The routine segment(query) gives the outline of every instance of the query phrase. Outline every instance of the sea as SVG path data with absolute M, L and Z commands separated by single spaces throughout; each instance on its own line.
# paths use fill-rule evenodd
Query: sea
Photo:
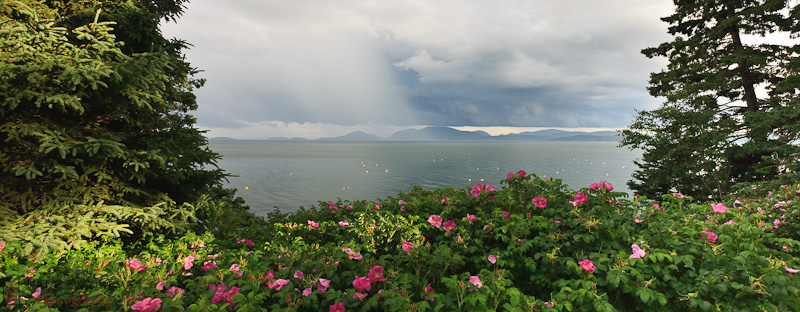
M 477 183 L 499 186 L 509 172 L 521 170 L 543 177 L 561 179 L 573 190 L 588 186 L 595 181 L 609 181 L 617 191 L 630 192 L 626 184 L 636 167 L 632 161 L 642 156 L 641 151 L 617 147 L 618 142 L 553 142 L 545 141 L 523 142 L 464 141 L 425 142 L 369 141 L 358 142 L 338 141 L 211 140 L 208 147 L 223 156 L 217 165 L 231 175 L 225 186 L 238 189 L 237 196 L 243 197 L 253 213 L 264 215 L 278 208 L 282 212 L 294 212 L 301 207 L 310 208 L 321 201 L 382 199 L 408 191 L 416 185 L 426 189 L 471 187 Z

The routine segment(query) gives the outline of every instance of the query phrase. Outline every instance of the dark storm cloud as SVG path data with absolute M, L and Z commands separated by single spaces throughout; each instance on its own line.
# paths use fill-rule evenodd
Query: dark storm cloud
M 196 46 L 186 54 L 190 62 L 204 70 L 201 76 L 208 79 L 207 86 L 197 91 L 200 108 L 196 113 L 200 126 L 211 129 L 212 135 L 252 136 L 253 130 L 267 137 L 295 131 L 321 133 L 372 128 L 392 129 L 417 125 L 558 127 L 626 127 L 637 109 L 650 109 L 659 102 L 645 92 L 649 73 L 663 68 L 665 61 L 645 59 L 638 51 L 666 40 L 666 26 L 658 18 L 671 13 L 671 0 L 485 1 L 338 1 L 250 1 L 216 2 L 195 0 L 178 24 L 165 24 L 165 34 L 185 39 Z

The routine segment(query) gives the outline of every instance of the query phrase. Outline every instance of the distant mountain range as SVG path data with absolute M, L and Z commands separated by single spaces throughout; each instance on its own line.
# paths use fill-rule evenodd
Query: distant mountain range
M 464 131 L 455 129 L 448 127 L 426 127 L 421 129 L 408 129 L 399 131 L 386 138 L 382 138 L 376 135 L 359 131 L 355 131 L 342 136 L 329 138 L 320 138 L 319 141 L 620 141 L 617 131 L 609 131 L 587 132 L 558 130 L 552 129 L 495 136 L 493 136 L 483 131 Z M 294 138 L 274 137 L 267 140 L 309 140 L 304 138 Z M 231 140 L 231 138 L 212 138 L 209 140 Z

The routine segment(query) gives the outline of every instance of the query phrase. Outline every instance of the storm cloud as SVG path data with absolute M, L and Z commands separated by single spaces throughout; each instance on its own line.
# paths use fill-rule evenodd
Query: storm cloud
M 469 1 L 349 1 L 298 1 L 256 0 L 218 1 L 194 0 L 178 23 L 163 24 L 164 35 L 186 40 L 195 46 L 186 52 L 188 61 L 203 71 L 199 76 L 208 80 L 207 85 L 196 91 L 200 107 L 196 113 L 199 127 L 210 130 L 210 135 L 258 138 L 277 136 L 333 136 L 359 129 L 381 135 L 401 128 L 431 125 L 458 126 L 571 127 L 621 128 L 630 124 L 636 109 L 652 109 L 660 100 L 649 96 L 646 90 L 648 74 L 664 67 L 667 61 L 647 59 L 639 51 L 667 40 L 666 26 L 659 18 L 670 14 L 673 8 L 670 0 L 549 1 L 543 0 Z

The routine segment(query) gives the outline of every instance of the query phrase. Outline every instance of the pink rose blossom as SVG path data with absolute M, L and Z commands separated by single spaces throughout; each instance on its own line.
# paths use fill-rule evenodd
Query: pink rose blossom
M 584 271 L 589 272 L 593 271 L 597 268 L 596 267 L 592 262 L 592 261 L 588 259 L 584 259 L 578 263 L 581 268 L 583 268 Z
M 362 302 L 365 297 L 367 297 L 367 294 L 365 293 L 360 293 L 356 292 L 355 294 L 354 292 L 353 298 L 357 298 L 358 299 Z
M 507 175 L 507 180 L 511 180 L 509 179 L 515 176 L 519 176 L 522 178 L 523 178 L 528 174 L 523 170 L 519 170 L 519 171 L 515 173 L 513 172 L 509 172 Z
M 312 289 L 311 288 L 307 288 L 303 290 L 302 294 L 303 296 L 307 296 L 311 295 L 312 291 Z
M 310 227 L 315 228 L 319 228 L 319 223 L 315 222 L 311 220 L 308 220 L 307 222 Z
M 234 273 L 239 271 L 240 270 L 240 266 L 239 268 L 238 264 L 232 264 L 230 268 L 231 271 L 234 272 Z
M 642 223 L 645 221 L 637 218 L 639 217 L 634 217 L 635 224 L 636 223 Z
M 252 240 L 246 239 L 241 239 L 237 238 L 236 240 L 237 244 L 244 243 L 251 246 L 254 246 L 254 242 Z
M 32 298 L 37 299 L 41 296 L 42 291 L 41 287 L 38 287 L 31 295 Z
M 480 194 L 482 190 L 482 185 L 479 183 L 477 184 L 471 188 L 470 192 L 472 196 L 476 197 L 480 196 Z
M 502 214 L 504 218 L 509 219 L 510 219 L 511 215 L 511 213 L 507 211 L 503 211 Z
M 294 273 L 293 277 L 301 280 L 303 279 L 303 272 L 302 272 L 298 270 L 297 269 Z
M 795 273 L 800 272 L 800 270 L 796 269 L 790 268 L 787 266 L 785 266 L 785 270 L 790 273 Z
M 718 235 L 712 232 L 706 231 L 708 230 L 704 228 L 704 229 L 705 230 L 700 232 L 703 233 L 707 235 L 707 240 L 713 243 L 715 243 L 718 237 Z
M 289 280 L 287 279 L 278 279 L 274 281 L 271 286 L 268 287 L 273 288 L 279 290 L 284 286 L 289 283 Z
M 160 282 L 156 285 L 156 289 L 159 290 L 163 290 L 164 285 L 166 284 L 167 280 L 164 280 Z
M 356 291 L 368 291 L 372 288 L 371 287 L 370 283 L 367 277 L 362 277 L 356 276 L 353 282 L 352 283 L 353 286 Z
M 362 259 L 362 255 L 356 253 L 349 248 L 342 248 L 343 251 L 347 253 L 350 259 L 354 260 L 358 260 Z
M 493 185 L 482 185 L 478 183 L 470 189 L 470 194 L 475 197 L 479 197 L 482 191 L 485 191 L 490 192 L 495 191 L 495 189 Z M 490 196 L 486 198 L 493 198 L 493 196 Z
M 337 302 L 329 307 L 329 312 L 345 312 L 345 308 L 343 303 L 341 302 Z
M 213 260 L 209 260 L 209 261 L 204 262 L 202 269 L 204 271 L 206 271 L 212 268 L 218 268 L 217 264 Z
M 437 228 L 439 228 L 442 224 L 442 219 L 440 216 L 436 215 L 431 215 L 427 220 L 429 223 Z
M 779 228 L 780 224 L 781 223 L 779 219 L 775 219 L 773 222 L 774 228 Z
M 589 188 L 591 190 L 596 190 L 602 188 L 603 188 L 608 191 L 613 191 L 613 187 L 609 182 L 605 181 L 599 181 L 601 182 L 596 181 L 590 185 Z
M 569 201 L 575 207 L 579 206 L 577 205 L 583 203 L 584 203 L 588 201 L 588 197 L 585 193 L 581 192 L 578 192 L 575 196 L 573 200 Z
M 374 282 L 384 281 L 384 277 L 383 274 L 384 268 L 381 266 L 376 265 L 371 269 L 369 271 L 367 276 L 370 283 L 376 283 Z
M 325 293 L 329 287 L 331 281 L 327 279 L 321 278 L 317 279 L 319 280 L 318 290 L 320 290 L 320 292 Z
M 545 302 L 544 305 L 549 308 L 553 308 L 554 304 L 553 306 L 553 303 L 549 302 Z
M 628 258 L 631 259 L 641 259 L 644 255 L 648 254 L 645 251 L 640 248 L 637 244 L 634 244 L 630 247 L 632 247 L 632 255 Z
M 410 252 L 410 251 L 414 246 L 414 244 L 410 242 L 404 240 L 402 244 L 402 249 L 406 252 Z
M 427 293 L 435 293 L 435 290 L 432 288 L 430 283 L 425 287 L 424 292 Z
M 142 312 L 150 312 L 158 310 L 161 306 L 162 299 L 158 298 L 152 299 L 154 298 L 149 297 L 137 302 L 131 306 L 131 309 Z
M 535 207 L 540 208 L 545 208 L 547 205 L 547 199 L 541 196 L 538 196 L 534 198 L 531 203 L 535 205 Z
M 466 219 L 473 222 L 477 220 L 476 219 L 475 215 L 467 214 Z
M 720 204 L 715 203 L 711 203 L 710 206 L 712 207 L 713 211 L 717 213 L 721 213 L 721 214 L 726 212 L 730 209 L 723 204 L 719 203 Z
M 472 276 L 469 278 L 469 282 L 476 286 L 478 287 L 476 288 L 480 288 L 483 286 L 481 281 L 480 280 L 478 276 Z
M 193 265 L 192 261 L 196 258 L 193 256 L 187 256 L 184 260 L 184 269 L 187 270 L 191 269 Z
M 215 290 L 215 294 L 212 298 L 212 303 L 223 303 L 227 302 L 231 307 L 237 304 L 232 302 L 232 297 L 236 294 L 240 293 L 240 289 L 235 286 L 231 287 L 226 293 L 227 287 L 224 283 L 220 283 L 219 285 L 214 287 L 213 283 L 208 285 L 210 290 Z
M 347 227 L 349 224 L 349 222 L 347 221 L 339 221 L 338 224 L 342 227 Z
M 140 262 L 135 258 L 130 258 L 126 259 L 126 266 L 131 270 L 135 272 L 141 272 L 145 270 L 146 266 Z
M 165 293 L 167 297 L 172 297 L 181 293 L 185 291 L 184 290 L 180 288 L 173 286 L 168 289 L 167 289 Z
M 446 232 L 450 232 L 451 231 L 457 227 L 456 223 L 452 220 L 448 220 L 448 221 L 444 223 L 443 228 Z
M 497 260 L 496 256 L 492 255 L 489 255 L 488 257 L 488 261 L 493 264 L 495 264 Z

